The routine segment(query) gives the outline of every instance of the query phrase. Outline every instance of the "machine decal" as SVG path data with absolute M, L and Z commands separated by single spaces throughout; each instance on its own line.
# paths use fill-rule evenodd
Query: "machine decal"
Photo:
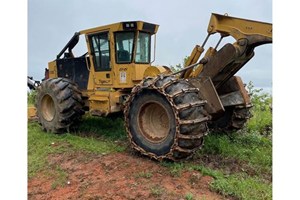
M 121 71 L 120 74 L 120 83 L 126 83 L 126 71 Z

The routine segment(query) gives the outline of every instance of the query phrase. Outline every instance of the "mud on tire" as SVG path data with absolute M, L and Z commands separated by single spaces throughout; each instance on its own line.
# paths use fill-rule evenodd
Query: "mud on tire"
M 38 88 L 38 92 L 36 98 L 36 104 L 38 119 L 38 121 L 41 125 L 45 131 L 49 132 L 58 133 L 62 133 L 68 130 L 75 125 L 84 113 L 83 106 L 83 102 L 81 96 L 81 92 L 77 89 L 77 85 L 68 79 L 62 78 L 53 78 L 42 82 Z
M 143 154 L 155 159 L 160 160 L 165 159 L 178 160 L 187 158 L 193 155 L 195 151 L 199 149 L 203 143 L 203 138 L 207 133 L 207 127 L 206 122 L 210 118 L 204 108 L 205 100 L 200 99 L 198 94 L 199 90 L 185 80 L 170 76 L 159 76 L 156 78 L 147 78 L 138 85 L 134 87 L 130 96 L 127 101 L 124 109 L 126 130 L 133 148 Z

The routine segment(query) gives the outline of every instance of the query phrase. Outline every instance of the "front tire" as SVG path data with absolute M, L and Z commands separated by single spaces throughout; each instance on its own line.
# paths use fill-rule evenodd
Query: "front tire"
M 143 154 L 157 160 L 167 159 L 174 160 L 179 160 L 191 157 L 203 144 L 203 138 L 207 133 L 207 127 L 206 123 L 210 118 L 204 109 L 205 101 L 201 99 L 198 94 L 199 90 L 185 80 L 170 76 L 159 76 L 156 78 L 147 78 L 134 88 L 126 103 L 124 111 L 126 130 L 133 148 Z
M 41 125 L 45 131 L 49 132 L 58 133 L 62 133 L 67 131 L 75 125 L 84 113 L 83 106 L 83 102 L 81 97 L 81 93 L 78 89 L 77 85 L 69 80 L 64 78 L 55 78 L 51 79 L 48 79 L 42 82 L 38 89 L 36 100 L 36 105 L 37 111 L 38 121 Z

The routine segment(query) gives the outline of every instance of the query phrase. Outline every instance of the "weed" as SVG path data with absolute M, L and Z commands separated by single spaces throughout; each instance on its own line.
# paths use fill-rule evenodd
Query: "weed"
M 208 175 L 213 177 L 214 179 L 211 184 L 211 188 L 215 191 L 227 196 L 233 196 L 239 199 L 243 199 L 247 200 L 254 199 L 252 200 L 259 199 L 272 199 L 272 188 L 271 184 L 265 183 L 261 178 L 255 177 L 251 177 L 244 173 L 238 173 L 231 175 L 225 175 L 223 171 L 219 170 L 213 170 L 204 166 L 197 165 L 192 168 L 199 171 L 204 175 Z
M 159 197 L 164 193 L 165 189 L 162 187 L 158 185 L 155 185 L 151 187 L 150 190 L 150 194 L 155 197 Z
M 33 90 L 27 93 L 27 105 L 29 106 L 33 106 L 35 104 L 35 100 L 37 93 L 37 91 L 35 90 Z
M 185 195 L 185 199 L 188 200 L 194 200 L 194 197 L 192 193 L 188 193 Z
M 264 137 L 258 134 L 251 133 L 246 135 L 237 134 L 227 135 L 223 135 L 211 134 L 206 137 L 205 144 L 202 150 L 198 151 L 197 154 L 200 157 L 208 157 L 216 155 L 221 156 L 224 158 L 232 158 L 248 163 L 248 165 L 256 171 L 256 174 L 264 173 L 271 174 L 272 168 L 272 144 L 271 140 Z
M 135 177 L 138 178 L 144 178 L 148 179 L 152 177 L 153 176 L 152 172 L 146 171 L 141 172 L 137 173 Z
M 219 177 L 223 177 L 223 173 L 217 170 L 215 170 L 205 167 L 201 165 L 193 165 L 191 168 L 195 170 L 200 171 L 204 176 L 208 175 L 206 176 L 210 176 L 216 179 L 221 178 Z
M 188 181 L 188 182 L 192 185 L 198 184 L 198 183 L 202 176 L 202 174 L 197 173 L 193 173 L 190 177 Z
M 248 132 L 257 132 L 261 134 L 268 135 L 270 135 L 272 131 L 272 96 L 269 94 L 262 91 L 262 89 L 255 89 L 251 81 L 247 86 L 247 88 L 250 94 L 252 104 L 254 105 L 251 111 L 253 116 L 249 121 L 246 128 Z
M 58 166 L 55 166 L 55 171 L 51 173 L 52 174 L 50 175 L 55 177 L 55 181 L 52 183 L 51 187 L 52 189 L 56 189 L 58 186 L 62 187 L 66 185 L 67 184 L 67 180 L 68 176 L 66 172 Z
M 214 190 L 219 192 L 224 195 L 234 196 L 240 199 L 249 200 L 272 199 L 272 186 L 263 182 L 258 178 L 245 176 L 238 174 L 235 175 L 226 177 L 219 178 L 214 181 L 211 185 Z
M 162 162 L 161 165 L 170 169 L 170 175 L 173 177 L 180 177 L 182 172 L 182 171 L 185 167 L 184 163 L 180 163 L 179 161 L 179 163 L 167 162 Z

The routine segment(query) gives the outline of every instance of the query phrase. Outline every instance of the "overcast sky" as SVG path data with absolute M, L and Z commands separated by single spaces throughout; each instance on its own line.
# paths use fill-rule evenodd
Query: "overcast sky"
M 207 26 L 212 12 L 222 14 L 227 13 L 231 16 L 250 19 L 272 23 L 272 0 L 242 0 L 244 1 L 230 0 L 223 1 L 217 0 L 210 0 L 206 1 L 192 0 L 181 1 L 169 0 L 69 0 L 28 0 L 28 74 L 38 80 L 42 79 L 44 75 L 44 70 L 47 66 L 48 62 L 54 60 L 56 56 L 73 35 L 77 31 L 108 24 L 122 21 L 137 20 L 142 20 L 160 25 L 157 35 L 156 48 L 156 59 L 154 64 L 161 65 L 175 65 L 182 62 L 184 57 L 189 55 L 193 48 L 197 44 L 202 44 L 206 36 Z M 267 88 L 272 87 L 272 43 L 256 48 L 254 58 L 243 67 L 238 73 L 243 79 L 245 83 L 252 81 L 256 87 Z M 76 55 L 81 55 L 86 51 L 86 47 L 82 39 L 74 50 Z M 204 48 L 208 49 L 209 45 L 215 46 L 215 41 L 219 36 L 215 36 Z

